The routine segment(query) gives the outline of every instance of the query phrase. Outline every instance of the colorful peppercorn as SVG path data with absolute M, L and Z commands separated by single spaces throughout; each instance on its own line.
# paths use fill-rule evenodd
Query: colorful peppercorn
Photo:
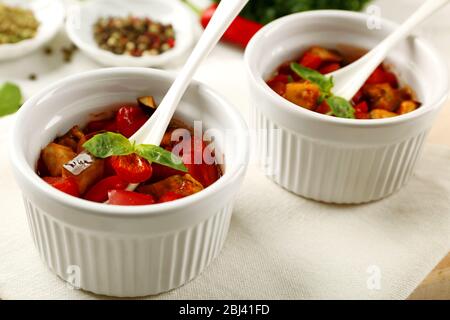
M 119 55 L 128 55 L 137 57 L 149 55 L 159 55 L 169 50 L 175 46 L 175 33 L 172 24 L 166 25 L 152 20 L 148 18 L 142 18 L 131 16 L 126 17 L 114 17 L 100 18 L 94 26 L 94 37 L 99 47 L 103 49 Z

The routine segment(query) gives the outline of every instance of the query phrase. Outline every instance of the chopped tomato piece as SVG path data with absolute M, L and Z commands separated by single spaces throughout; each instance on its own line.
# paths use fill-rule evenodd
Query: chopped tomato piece
M 320 67 L 323 61 L 322 60 L 319 56 L 314 54 L 310 52 L 306 52 L 302 57 L 300 60 L 300 64 L 304 66 L 305 67 L 316 70 Z
M 108 204 L 115 205 L 129 206 L 150 205 L 155 203 L 154 198 L 150 195 L 134 192 L 122 190 L 113 190 L 108 192 Z
M 141 183 L 146 181 L 150 179 L 152 175 L 152 167 L 150 163 L 145 159 L 135 154 L 129 154 L 131 155 L 119 156 L 113 156 L 111 160 L 111 164 L 117 175 L 118 176 L 129 183 Z
M 387 71 L 386 70 L 385 75 L 386 81 L 394 88 L 398 88 L 399 85 L 398 80 L 395 74 L 391 72 Z
M 104 175 L 107 176 L 112 176 L 116 175 L 116 173 L 112 165 L 112 157 L 109 157 L 105 159 L 104 164 Z
M 289 83 L 289 75 L 283 74 L 279 74 L 277 75 L 272 79 L 271 80 L 271 81 L 276 82 L 280 82 L 285 84 Z
M 331 109 L 326 101 L 324 100 L 319 106 L 316 110 L 316 112 L 323 114 L 327 114 L 332 111 L 331 110 Z
M 361 112 L 355 112 L 355 118 L 358 119 L 371 119 L 371 117 L 370 113 L 366 112 L 367 113 Z
M 174 38 L 170 38 L 167 40 L 167 43 L 171 49 L 172 48 L 175 46 L 175 42 L 176 43 Z
M 129 138 L 141 128 L 145 123 L 149 117 L 140 107 L 136 106 L 124 106 L 119 109 L 116 116 L 116 120 L 117 130 L 123 135 L 128 138 Z
M 86 132 L 89 133 L 93 133 L 101 131 L 105 131 L 116 132 L 117 130 L 117 125 L 115 119 L 108 119 L 106 120 L 97 120 L 89 122 L 86 127 Z
M 366 84 L 373 85 L 387 83 L 389 83 L 389 80 L 387 74 L 382 65 L 380 65 L 371 75 L 366 82 Z
M 369 107 L 367 102 L 365 101 L 362 102 L 358 104 L 354 107 L 356 113 L 368 113 L 369 111 Z
M 167 192 L 167 193 L 160 197 L 159 199 L 159 203 L 171 202 L 172 201 L 179 199 L 184 198 L 184 196 L 176 193 L 174 192 Z
M 219 174 L 218 169 L 215 163 L 210 164 L 206 163 L 204 157 L 206 145 L 205 142 L 197 138 L 193 138 L 195 139 L 191 139 L 190 147 L 186 150 L 182 150 L 184 151 L 182 158 L 186 168 L 187 168 L 188 172 L 193 178 L 201 183 L 205 188 L 209 186 L 219 179 Z
M 75 197 L 80 197 L 79 188 L 77 182 L 74 178 L 70 177 L 65 178 L 61 177 L 45 177 L 42 179 L 55 188 L 67 194 L 71 195 Z
M 272 90 L 276 92 L 277 94 L 282 96 L 285 94 L 286 90 L 286 84 L 282 82 L 272 82 L 272 81 L 269 83 L 268 84 Z
M 326 74 L 331 73 L 340 69 L 341 67 L 339 63 L 329 63 L 319 69 L 319 72 L 323 74 Z
M 108 192 L 112 190 L 124 190 L 129 185 L 126 181 L 121 178 L 117 176 L 111 176 L 101 180 L 92 187 L 88 191 L 84 197 L 87 200 L 102 203 L 100 202 L 105 202 L 108 198 Z
M 362 88 L 358 90 L 358 91 L 355 95 L 352 100 L 353 102 L 353 103 L 357 104 L 361 102 L 363 98 L 363 92 Z

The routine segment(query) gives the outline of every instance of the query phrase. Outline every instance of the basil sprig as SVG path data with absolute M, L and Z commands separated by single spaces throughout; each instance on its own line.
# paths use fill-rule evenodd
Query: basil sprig
M 20 108 L 22 100 L 21 90 L 18 86 L 12 83 L 7 82 L 0 86 L 0 117 L 15 113 Z
M 180 158 L 165 149 L 155 145 L 141 144 L 137 145 L 130 142 L 127 138 L 120 134 L 111 132 L 104 132 L 106 133 L 97 134 L 82 145 L 89 153 L 98 158 L 107 158 L 113 156 L 123 156 L 135 153 L 136 154 L 147 160 L 151 163 L 155 163 L 175 169 L 183 172 L 187 172 L 187 169 Z
M 329 105 L 333 115 L 340 118 L 344 118 L 355 119 L 355 111 L 351 103 L 342 97 L 334 96 L 331 91 L 334 86 L 333 79 L 332 77 L 328 77 L 312 69 L 303 66 L 297 63 L 291 63 L 290 67 L 295 73 L 303 79 L 311 82 L 317 85 L 321 91 L 320 100 L 321 103 L 325 99 L 328 105 Z

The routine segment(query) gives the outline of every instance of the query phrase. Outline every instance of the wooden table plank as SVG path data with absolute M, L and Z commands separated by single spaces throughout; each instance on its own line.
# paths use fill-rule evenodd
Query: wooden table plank
M 450 252 L 446 258 L 439 263 L 439 264 L 428 276 L 411 295 L 409 298 L 411 300 L 450 300 Z

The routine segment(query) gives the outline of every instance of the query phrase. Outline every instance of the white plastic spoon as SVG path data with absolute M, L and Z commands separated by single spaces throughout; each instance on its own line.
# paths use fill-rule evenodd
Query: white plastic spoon
M 177 107 L 181 99 L 188 87 L 198 67 L 201 63 L 209 54 L 218 42 L 230 25 L 240 12 L 249 0 L 226 0 L 221 1 L 211 20 L 184 66 L 153 115 L 130 139 L 130 140 L 140 144 L 147 144 L 160 145 L 162 139 Z M 126 190 L 132 191 L 136 189 L 139 184 L 130 184 Z
M 414 28 L 449 2 L 450 0 L 427 0 L 418 10 L 393 33 L 360 59 L 340 70 L 329 74 L 334 78 L 334 84 L 333 93 L 350 101 L 353 97 L 378 66 L 384 61 L 388 54 L 397 44 L 408 36 Z

